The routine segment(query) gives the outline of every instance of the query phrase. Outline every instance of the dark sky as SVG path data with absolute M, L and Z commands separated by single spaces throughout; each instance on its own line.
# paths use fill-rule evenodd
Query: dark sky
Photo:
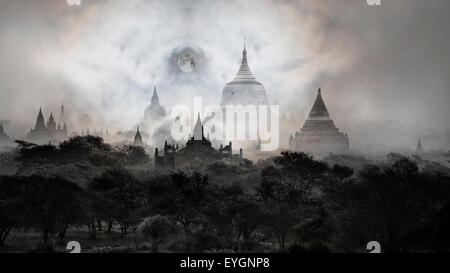
M 293 116 L 292 132 L 299 129 L 312 104 L 318 87 L 322 87 L 325 100 L 335 122 L 342 130 L 350 132 L 355 143 L 380 142 L 395 145 L 411 145 L 418 136 L 450 128 L 450 82 L 449 78 L 450 64 L 449 51 L 450 2 L 446 0 L 382 0 L 383 6 L 368 6 L 365 0 L 324 0 L 282 1 L 278 0 L 206 1 L 83 0 L 80 7 L 68 6 L 64 0 L 0 0 L 0 119 L 10 119 L 13 123 L 11 130 L 17 135 L 25 134 L 26 129 L 34 125 L 36 113 L 41 105 L 47 117 L 51 111 L 57 112 L 62 102 L 74 117 L 87 113 L 93 117 L 97 127 L 130 128 L 139 120 L 150 98 L 153 85 L 157 84 L 161 101 L 168 108 L 176 104 L 192 104 L 192 95 L 202 96 L 207 103 L 219 103 L 223 85 L 233 78 L 238 68 L 244 36 L 246 37 L 249 62 L 254 75 L 265 86 L 271 102 L 281 106 L 281 112 Z M 175 53 L 185 47 L 195 48 L 200 56 L 199 69 L 193 73 L 179 73 L 173 63 Z

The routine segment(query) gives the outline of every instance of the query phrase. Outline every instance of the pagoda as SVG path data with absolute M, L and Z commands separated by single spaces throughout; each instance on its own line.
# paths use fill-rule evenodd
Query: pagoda
M 321 90 L 319 87 L 317 96 L 309 115 L 301 129 L 293 135 L 290 136 L 289 144 L 290 150 L 310 153 L 314 154 L 345 153 L 349 151 L 349 140 L 347 135 L 338 130 L 330 116 L 321 94 Z

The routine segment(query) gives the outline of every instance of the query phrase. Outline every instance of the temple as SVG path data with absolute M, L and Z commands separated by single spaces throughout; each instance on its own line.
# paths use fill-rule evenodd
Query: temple
M 339 130 L 335 125 L 329 114 L 321 94 L 321 89 L 319 88 L 317 96 L 310 113 L 301 130 L 290 136 L 289 143 L 290 150 L 297 151 L 308 152 L 313 154 L 346 153 L 349 149 L 349 140 L 347 135 L 339 131 Z
M 55 144 L 67 138 L 68 132 L 65 122 L 62 127 L 59 122 L 57 126 L 52 113 L 51 113 L 46 126 L 44 119 L 41 108 L 36 121 L 36 124 L 34 128 L 30 130 L 30 131 L 26 137 L 26 140 L 37 144 L 44 144 L 51 143 Z
M 260 105 L 268 106 L 269 104 L 266 93 L 265 87 L 259 82 L 256 79 L 252 73 L 249 66 L 247 56 L 247 52 L 244 40 L 244 47 L 242 53 L 242 60 L 238 71 L 234 79 L 226 84 L 223 89 L 222 96 L 220 103 L 223 112 L 224 122 L 223 130 L 225 135 L 234 135 L 234 133 L 228 134 L 225 124 L 226 124 L 227 112 L 226 107 L 241 106 L 247 107 L 248 106 L 254 106 L 258 109 Z M 246 139 L 233 139 L 235 146 L 239 148 L 244 148 L 247 150 L 254 150 L 257 144 L 257 139 L 250 139 L 250 133 L 254 127 L 258 131 L 259 110 L 257 113 L 256 119 L 250 119 L 250 114 L 246 113 L 245 120 L 236 119 L 238 123 L 245 122 L 242 126 L 238 124 L 238 127 L 245 128 L 245 133 Z
M 239 154 L 232 154 L 232 145 L 231 141 L 225 148 L 222 144 L 219 150 L 214 149 L 209 139 L 204 136 L 203 125 L 200 118 L 200 114 L 198 114 L 197 120 L 193 131 L 193 135 L 189 139 L 184 147 L 180 147 L 177 145 L 170 145 L 165 141 L 163 153 L 161 156 L 159 153 L 158 148 L 155 148 L 155 154 L 154 159 L 156 168 L 161 169 L 171 169 L 183 166 L 198 166 L 204 165 L 216 160 L 226 160 L 232 162 L 238 162 L 242 160 L 242 148 Z
M 10 142 L 11 140 L 9 136 L 8 136 L 4 130 L 3 124 L 1 121 L 0 126 L 0 144 L 4 144 Z
M 249 67 L 247 57 L 247 52 L 244 43 L 244 48 L 242 54 L 242 61 L 239 69 L 234 79 L 230 82 L 226 84 L 223 90 L 222 98 L 220 103 L 222 107 L 229 105 L 241 105 L 245 106 L 250 105 L 268 105 L 268 102 L 265 89 L 263 85 L 255 79 Z
M 136 146 L 144 146 L 144 145 L 141 134 L 140 133 L 139 127 L 137 127 L 137 131 L 135 135 L 133 145 Z
M 145 108 L 143 117 L 141 119 L 138 123 L 139 128 L 142 136 L 148 136 L 147 141 L 149 142 L 146 144 L 155 146 L 159 143 L 166 139 L 170 139 L 169 134 L 170 130 L 160 128 L 164 126 L 164 121 L 166 116 L 166 112 L 164 108 L 160 103 L 157 91 L 156 86 L 154 86 L 150 104 Z
M 153 93 L 151 100 L 151 104 L 145 109 L 144 114 L 144 123 L 145 123 L 157 120 L 165 117 L 166 113 L 164 108 L 160 105 L 159 98 L 157 93 L 156 86 L 154 86 Z
M 416 149 L 416 153 L 422 153 L 423 151 L 423 147 L 421 141 L 421 139 L 419 138 Z

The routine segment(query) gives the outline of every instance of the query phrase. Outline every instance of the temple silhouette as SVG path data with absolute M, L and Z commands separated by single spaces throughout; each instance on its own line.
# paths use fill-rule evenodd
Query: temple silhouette
M 230 142 L 225 146 L 221 145 L 218 151 L 213 148 L 210 140 L 204 135 L 203 126 L 200 118 L 200 114 L 198 114 L 197 120 L 194 128 L 192 137 L 190 137 L 185 146 L 179 148 L 178 144 L 169 145 L 166 140 L 165 142 L 162 156 L 159 153 L 158 148 L 155 148 L 155 156 L 154 154 L 155 167 L 159 169 L 171 169 L 189 165 L 193 166 L 198 165 L 204 165 L 216 160 L 225 160 L 231 162 L 240 162 L 243 158 L 243 151 L 241 148 L 239 154 L 233 154 L 232 143 Z
M 67 126 L 65 122 L 61 125 L 61 123 L 56 124 L 55 120 L 52 113 L 51 113 L 46 125 L 45 122 L 41 107 L 40 109 L 37 118 L 35 127 L 29 131 L 26 137 L 26 140 L 37 144 L 43 144 L 52 143 L 54 144 L 64 140 L 68 137 L 68 131 Z M 65 120 L 64 111 L 64 106 L 62 106 L 60 115 L 62 119 L 60 120 Z
M 347 135 L 339 131 L 332 120 L 322 97 L 321 90 L 319 87 L 316 98 L 309 115 L 301 129 L 293 135 L 290 136 L 289 143 L 289 149 L 295 151 L 308 152 L 313 154 L 346 153 L 349 149 L 349 139 Z

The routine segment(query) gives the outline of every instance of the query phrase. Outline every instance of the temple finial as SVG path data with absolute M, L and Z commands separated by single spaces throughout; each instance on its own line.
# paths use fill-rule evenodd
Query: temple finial
M 245 80 L 243 81 L 250 80 L 255 80 L 255 78 L 252 74 L 249 67 L 247 57 L 246 45 L 245 43 L 246 39 L 244 36 L 244 48 L 242 54 L 242 59 L 240 67 L 238 72 L 235 78 L 235 80 Z
M 153 95 L 152 96 L 151 100 L 152 104 L 159 104 L 159 99 L 157 94 L 156 85 L 154 85 Z

